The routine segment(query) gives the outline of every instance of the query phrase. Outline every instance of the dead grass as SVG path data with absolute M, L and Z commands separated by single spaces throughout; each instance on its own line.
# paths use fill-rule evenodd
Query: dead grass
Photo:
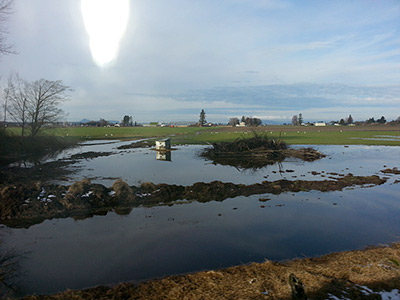
M 167 277 L 162 279 L 144 282 L 138 285 L 127 283 L 121 284 L 114 287 L 100 287 L 79 291 L 71 291 L 49 296 L 32 296 L 23 298 L 27 300 L 46 299 L 144 299 L 148 300 L 163 299 L 185 299 L 190 300 L 221 299 L 282 299 L 287 300 L 291 299 L 291 291 L 288 281 L 290 274 L 294 274 L 304 285 L 308 299 L 327 299 L 329 294 L 340 296 L 345 292 L 348 299 L 381 299 L 378 295 L 366 295 L 360 290 L 360 286 L 366 286 L 376 291 L 385 290 L 389 291 L 400 286 L 400 243 L 363 250 L 336 253 L 317 258 L 299 259 L 283 263 L 268 261 L 219 270 L 207 271 L 184 275 Z

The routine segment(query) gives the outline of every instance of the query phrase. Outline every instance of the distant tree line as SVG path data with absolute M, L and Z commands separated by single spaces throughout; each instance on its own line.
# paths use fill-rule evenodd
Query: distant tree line
M 262 125 L 262 120 L 258 118 L 252 117 L 248 117 L 242 116 L 242 117 L 239 121 L 239 118 L 234 117 L 229 119 L 228 124 L 228 125 L 232 126 L 236 126 L 242 124 L 249 127 L 254 127 Z
M 355 121 L 351 115 L 348 116 L 350 117 L 340 119 L 340 121 L 332 121 L 331 123 L 335 124 L 344 125 L 348 125 L 352 124 L 359 125 L 363 125 L 382 124 L 386 124 L 395 125 L 400 124 L 400 116 L 396 119 L 389 122 L 388 122 L 384 116 L 379 117 L 381 118 L 376 119 L 373 117 L 366 119 L 368 120 L 362 121 Z
M 334 123 L 336 123 L 340 125 L 348 125 L 355 124 L 359 125 L 372 124 L 386 124 L 387 122 L 384 116 L 380 116 L 382 117 L 376 120 L 374 119 L 376 118 L 372 117 L 364 121 L 354 121 L 353 117 L 350 114 L 349 117 L 340 119 L 340 121 Z
M 365 121 L 366 124 L 372 124 L 376 123 L 381 124 L 385 124 L 387 122 L 384 116 L 383 116 L 379 119 L 375 120 L 374 117 L 371 118 Z

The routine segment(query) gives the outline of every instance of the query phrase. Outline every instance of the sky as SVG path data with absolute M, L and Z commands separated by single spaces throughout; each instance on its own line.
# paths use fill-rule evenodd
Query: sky
M 149 122 L 198 121 L 201 109 L 205 109 L 207 121 L 227 123 L 230 117 L 252 116 L 260 118 L 267 123 L 290 122 L 292 116 L 301 113 L 305 121 L 324 121 L 339 120 L 351 114 L 354 120 L 365 120 L 371 117 L 379 118 L 383 115 L 388 121 L 400 117 L 400 1 L 396 0 L 300 0 L 111 0 L 14 0 L 13 14 L 7 22 L 8 42 L 14 45 L 17 55 L 2 56 L 0 62 L 0 75 L 3 86 L 10 72 L 18 72 L 19 76 L 29 81 L 41 79 L 60 80 L 74 90 L 62 107 L 69 121 L 109 119 L 121 120 L 124 115 L 132 115 L 135 122 Z

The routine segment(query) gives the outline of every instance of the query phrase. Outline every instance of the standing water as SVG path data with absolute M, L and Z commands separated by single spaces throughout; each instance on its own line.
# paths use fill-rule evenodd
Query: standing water
M 48 220 L 25 229 L 2 227 L 2 251 L 18 255 L 18 271 L 15 275 L 15 285 L 18 289 L 17 295 L 53 293 L 67 289 L 78 289 L 98 285 L 114 284 L 125 281 L 138 281 L 180 273 L 219 268 L 251 262 L 261 262 L 266 259 L 279 260 L 320 255 L 335 251 L 359 249 L 369 245 L 399 241 L 400 233 L 400 176 L 380 173 L 386 167 L 399 167 L 400 147 L 362 146 L 313 146 L 328 156 L 312 163 L 295 160 L 287 160 L 282 163 L 255 170 L 243 170 L 227 166 L 214 165 L 198 157 L 198 153 L 204 146 L 182 146 L 171 153 L 170 159 L 157 160 L 156 152 L 149 149 L 117 150 L 124 142 L 118 142 L 102 145 L 84 145 L 80 148 L 63 152 L 63 157 L 91 151 L 113 153 L 108 156 L 80 160 L 71 167 L 79 169 L 71 177 L 72 181 L 90 178 L 95 182 L 110 186 L 116 178 L 121 178 L 131 185 L 137 185 L 144 182 L 190 185 L 196 182 L 210 182 L 214 180 L 246 184 L 283 179 L 294 180 L 328 180 L 329 173 L 385 176 L 389 178 L 384 185 L 372 187 L 357 187 L 335 192 L 306 192 L 244 196 L 206 203 L 179 201 L 172 205 L 134 208 L 129 215 L 122 216 L 112 212 L 105 215 L 83 220 L 75 220 L 71 218 Z

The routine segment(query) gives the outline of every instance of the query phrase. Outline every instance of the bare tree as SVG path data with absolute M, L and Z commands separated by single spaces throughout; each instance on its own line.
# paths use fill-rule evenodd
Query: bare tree
M 27 111 L 28 107 L 26 94 L 28 83 L 21 79 L 18 74 L 11 74 L 7 80 L 7 85 L 4 91 L 4 105 L 5 113 L 4 120 L 6 123 L 6 116 L 7 112 L 8 112 L 12 120 L 18 123 L 22 130 L 22 136 L 26 135 L 25 134 L 25 130 L 27 126 Z
M 12 54 L 16 54 L 12 46 L 8 44 L 6 40 L 6 36 L 8 33 L 5 27 L 4 23 L 8 20 L 9 16 L 12 12 L 12 6 L 13 0 L 0 0 L 0 55 Z
M 63 112 L 60 108 L 60 104 L 68 98 L 67 92 L 71 91 L 70 87 L 63 85 L 61 80 L 53 81 L 42 79 L 30 83 L 22 80 L 17 74 L 9 78 L 4 94 L 8 96 L 8 101 L 7 110 L 13 120 L 18 123 L 22 130 L 22 135 L 25 135 L 26 128 L 30 128 L 30 135 L 36 136 L 43 127 L 48 127 L 56 125 L 61 119 Z
M 298 120 L 298 116 L 296 115 L 295 114 L 292 118 L 292 125 L 298 125 L 299 121 Z
M 61 121 L 61 117 L 63 116 L 63 111 L 59 107 L 62 102 L 68 99 L 67 93 L 72 90 L 70 87 L 63 85 L 61 80 L 51 81 L 43 79 L 40 79 L 29 84 L 27 89 L 28 109 L 29 125 L 32 137 L 33 136 L 37 135 L 40 130 L 45 126 L 54 126 L 57 122 Z
M 239 119 L 235 117 L 234 118 L 230 118 L 228 124 L 228 125 L 233 126 L 235 126 L 239 124 Z

